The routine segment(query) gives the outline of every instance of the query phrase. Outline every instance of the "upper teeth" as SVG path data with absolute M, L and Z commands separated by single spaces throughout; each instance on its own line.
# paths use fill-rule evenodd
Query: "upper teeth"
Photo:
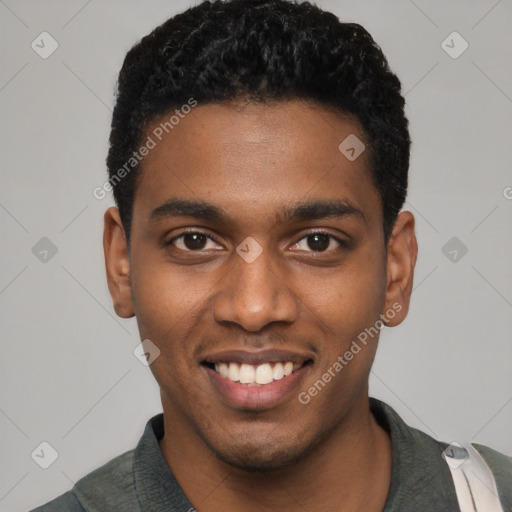
M 289 375 L 295 370 L 301 367 L 301 364 L 288 361 L 287 362 L 269 363 L 264 363 L 259 365 L 241 364 L 235 362 L 223 363 L 215 363 L 215 370 L 223 376 L 234 382 L 239 382 L 245 384 L 258 384 L 262 385 L 270 383 L 274 380 L 279 380 Z

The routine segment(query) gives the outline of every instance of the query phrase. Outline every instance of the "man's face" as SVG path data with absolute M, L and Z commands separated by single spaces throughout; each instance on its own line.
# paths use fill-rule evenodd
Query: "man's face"
M 368 376 L 375 353 L 378 335 L 374 336 L 339 372 L 332 369 L 364 329 L 375 325 L 386 309 L 386 262 L 381 199 L 370 178 L 366 151 L 352 162 L 337 147 L 351 134 L 365 141 L 358 123 L 316 106 L 290 102 L 264 106 L 251 103 L 238 108 L 213 104 L 195 107 L 144 159 L 133 208 L 130 263 L 131 299 L 142 339 L 149 339 L 162 351 L 150 367 L 160 386 L 166 420 L 205 445 L 223 461 L 247 469 L 283 467 L 302 458 L 337 429 L 348 428 L 366 400 Z M 194 212 L 171 208 L 172 201 L 205 202 L 219 210 L 219 218 L 198 209 Z M 307 392 L 330 369 L 331 379 L 315 395 Z M 320 206 L 335 202 L 343 208 L 331 216 Z M 316 207 L 293 210 L 308 203 L 320 203 Z M 166 117 L 155 121 L 147 133 L 152 131 Z M 291 364 L 295 362 L 293 374 L 284 376 Z M 260 381 L 268 384 L 253 384 L 254 373 Z M 244 377 L 236 376 L 239 366 Z M 250 383 L 235 382 L 238 377 Z

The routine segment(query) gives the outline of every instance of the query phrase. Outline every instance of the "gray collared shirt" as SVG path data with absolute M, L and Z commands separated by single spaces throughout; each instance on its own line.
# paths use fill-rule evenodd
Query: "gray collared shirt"
M 160 449 L 159 442 L 164 433 L 163 413 L 150 418 L 136 448 L 118 456 L 79 480 L 71 490 L 31 512 L 111 512 L 191 512 L 195 510 L 179 486 Z M 392 475 L 390 488 L 383 512 L 452 512 L 459 511 L 452 478 L 448 467 L 441 454 L 449 444 L 437 441 L 423 432 L 408 426 L 389 405 L 370 397 L 370 409 L 381 426 L 389 432 L 392 442 Z M 512 512 L 512 458 L 482 445 L 475 445 L 493 472 L 502 504 L 505 512 Z M 197 503 L 197 508 L 208 510 L 208 505 Z

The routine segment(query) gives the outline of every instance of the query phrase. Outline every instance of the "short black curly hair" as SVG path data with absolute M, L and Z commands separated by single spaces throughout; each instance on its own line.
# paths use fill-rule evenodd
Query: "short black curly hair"
M 404 111 L 405 101 L 400 92 L 400 81 L 391 71 L 384 55 L 369 33 L 359 24 L 341 22 L 334 14 L 324 11 L 307 1 L 287 0 L 207 0 L 169 19 L 142 39 L 127 53 L 118 79 L 116 104 L 113 113 L 107 165 L 116 203 L 129 241 L 136 185 L 140 166 L 136 165 L 119 180 L 119 170 L 128 162 L 142 142 L 149 124 L 157 118 L 187 103 L 192 96 L 199 104 L 228 102 L 242 99 L 262 102 L 300 99 L 314 101 L 335 111 L 351 114 L 357 118 L 366 137 L 372 179 L 382 199 L 384 240 L 386 244 L 397 216 L 405 201 L 407 192 L 410 146 L 408 123 Z

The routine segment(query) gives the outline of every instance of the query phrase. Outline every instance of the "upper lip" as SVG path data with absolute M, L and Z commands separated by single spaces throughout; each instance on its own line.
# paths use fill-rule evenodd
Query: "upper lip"
M 313 355 L 278 349 L 268 349 L 257 351 L 238 350 L 240 349 L 213 353 L 206 356 L 201 362 L 204 363 L 236 362 L 240 364 L 258 365 L 264 363 L 274 363 L 290 361 L 294 363 L 303 364 L 308 360 L 313 359 Z

